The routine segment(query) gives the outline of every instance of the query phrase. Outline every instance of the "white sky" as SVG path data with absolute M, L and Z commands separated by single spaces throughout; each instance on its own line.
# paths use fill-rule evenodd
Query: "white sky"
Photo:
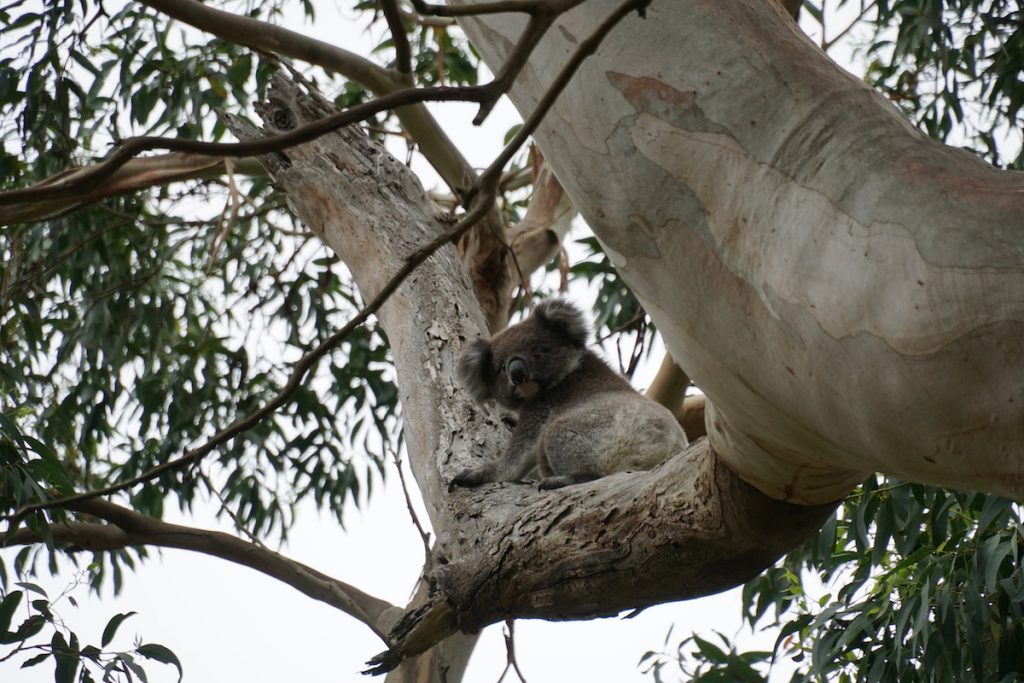
M 182 660 L 187 681 L 306 682 L 371 680 L 359 675 L 366 660 L 383 649 L 381 642 L 357 621 L 253 570 L 199 554 L 165 549 L 133 575 L 127 574 L 123 594 L 115 598 L 106 591 L 100 602 L 82 585 L 73 590 L 79 609 L 63 601 L 56 610 L 85 643 L 98 645 L 107 619 L 119 612 L 138 612 L 122 624 L 110 649 L 130 649 L 135 639 L 167 645 Z M 639 659 L 646 650 L 670 650 L 693 631 L 711 639 L 716 629 L 732 639 L 740 628 L 738 589 L 720 595 L 652 608 L 634 618 L 565 623 L 520 620 L 516 625 L 516 644 L 519 666 L 530 683 L 560 682 L 573 680 L 629 682 L 652 680 L 636 667 Z M 298 520 L 284 554 L 400 606 L 407 602 L 422 563 L 422 547 L 408 514 L 392 465 L 387 481 L 361 510 L 348 505 L 345 531 L 310 507 Z M 505 100 L 480 129 L 470 125 L 475 106 L 430 105 L 451 135 L 475 165 L 484 167 L 500 147 L 503 134 L 519 118 Z M 292 27 L 365 55 L 368 43 L 359 26 L 333 3 L 320 1 L 317 27 L 310 29 L 297 20 Z M 497 681 L 506 663 L 500 624 L 486 629 L 474 654 L 465 680 L 470 683 Z M 29 683 L 53 680 L 52 660 L 26 671 L 18 668 L 26 656 L 0 663 L 0 680 Z M 190 518 L 170 513 L 167 521 L 233 532 L 230 526 L 213 518 L 214 506 Z M 74 572 L 66 571 L 55 577 L 40 576 L 36 580 L 54 597 L 74 582 Z M 145 661 L 151 682 L 176 681 L 175 668 Z M 745 646 L 770 650 L 776 633 L 743 637 Z M 441 186 L 425 163 L 414 164 L 428 190 Z M 656 357 L 636 382 L 642 388 L 657 366 Z M 9 568 L 17 549 L 0 551 Z M 777 666 L 780 680 L 788 678 L 790 666 Z M 584 231 L 576 228 L 569 239 L 581 237 Z

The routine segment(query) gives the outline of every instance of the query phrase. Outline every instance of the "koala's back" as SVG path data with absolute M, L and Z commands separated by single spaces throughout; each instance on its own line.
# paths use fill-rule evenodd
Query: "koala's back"
M 539 440 L 541 469 L 544 476 L 588 474 L 595 478 L 621 471 L 649 470 L 687 446 L 687 439 L 675 419 L 668 410 L 638 394 L 616 393 L 597 396 L 553 415 L 544 426 Z
M 673 415 L 663 406 L 646 398 L 631 387 L 627 381 L 598 358 L 588 352 L 579 369 L 570 375 L 550 399 L 543 425 L 536 443 L 539 467 L 544 478 L 556 477 L 549 485 L 561 485 L 589 480 L 622 471 L 650 470 L 687 446 L 686 436 Z

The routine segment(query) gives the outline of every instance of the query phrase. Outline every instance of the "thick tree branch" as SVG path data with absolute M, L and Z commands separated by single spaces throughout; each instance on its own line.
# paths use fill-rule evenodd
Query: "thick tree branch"
M 658 371 L 645 393 L 647 397 L 665 406 L 675 414 L 682 409 L 687 390 L 691 383 L 689 378 L 673 359 L 670 353 L 666 352 Z
M 572 198 L 663 335 L 669 349 L 706 394 L 708 435 L 719 457 L 746 480 L 778 498 L 811 503 L 835 500 L 874 470 L 911 481 L 1019 497 L 1024 494 L 1024 404 L 1018 379 L 1024 370 L 1024 275 L 1021 254 L 1024 175 L 994 169 L 973 155 L 929 140 L 876 92 L 827 60 L 777 4 L 759 0 L 656 2 L 646 23 L 617 32 L 537 133 L 537 140 Z M 563 17 L 531 56 L 530 71 L 542 82 L 554 60 L 592 27 L 612 0 L 595 0 Z M 501 65 L 519 25 L 497 16 L 461 22 L 487 62 Z M 536 86 L 519 80 L 510 95 L 521 111 L 529 111 L 538 96 Z M 653 58 L 650 44 L 680 45 L 670 58 Z
M 102 519 L 110 523 L 72 522 L 51 525 L 50 530 L 56 543 L 73 545 L 86 550 L 103 551 L 133 546 L 148 546 L 184 549 L 220 558 L 253 569 L 291 586 L 307 596 L 332 606 L 364 623 L 386 642 L 388 611 L 394 609 L 393 605 L 260 545 L 217 531 L 199 529 L 168 523 L 108 502 L 95 500 L 74 505 L 74 509 Z M 43 538 L 31 529 L 23 528 L 0 538 L 0 545 L 6 547 L 44 542 Z
M 472 631 L 509 618 L 579 619 L 614 615 L 622 611 L 719 592 L 749 580 L 816 531 L 838 504 L 809 507 L 788 504 L 766 497 L 722 465 L 706 440 L 699 441 L 652 472 L 617 474 L 590 484 L 539 494 L 525 484 L 498 484 L 453 496 L 450 504 L 463 523 L 444 546 L 454 559 L 435 566 L 433 601 L 404 617 L 392 633 L 393 649 L 372 660 L 370 673 L 381 673 L 459 630 Z

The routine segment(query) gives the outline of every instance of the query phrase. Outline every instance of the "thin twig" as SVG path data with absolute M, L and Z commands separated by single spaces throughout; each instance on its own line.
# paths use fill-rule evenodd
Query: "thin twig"
M 414 508 L 404 474 L 402 468 L 402 463 L 397 452 L 393 452 L 393 460 L 396 467 L 405 500 L 410 517 L 420 536 L 423 546 L 425 555 L 424 566 L 424 573 L 428 573 L 432 565 L 432 557 L 430 545 L 431 538 L 430 533 L 425 530 L 418 517 Z
M 837 35 L 830 39 L 826 40 L 824 33 L 824 24 L 822 24 L 822 42 L 821 47 L 826 53 L 838 42 L 844 38 L 854 27 L 860 24 L 869 11 L 876 6 L 875 0 L 866 3 L 862 2 L 860 11 L 856 17 L 842 30 Z M 824 5 L 821 10 L 824 12 Z
M 199 477 L 207 487 L 208 490 L 217 498 L 221 510 L 231 518 L 237 530 L 248 538 L 250 542 L 262 549 L 267 550 L 261 539 L 245 525 L 235 512 L 229 506 L 226 500 L 218 489 L 206 473 L 200 471 Z
M 514 670 L 521 683 L 527 683 L 519 667 L 515 652 L 514 629 L 514 619 L 506 619 L 506 629 L 503 634 L 506 648 L 506 666 L 498 680 L 497 683 L 502 683 L 509 670 Z
M 401 13 L 396 0 L 379 0 L 380 6 L 388 25 L 394 45 L 396 56 L 396 68 L 399 73 L 411 76 L 412 68 L 411 48 Z

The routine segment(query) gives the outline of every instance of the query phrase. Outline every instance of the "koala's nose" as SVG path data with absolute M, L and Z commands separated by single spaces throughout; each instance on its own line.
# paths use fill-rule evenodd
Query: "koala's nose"
M 507 363 L 506 372 L 509 379 L 514 385 L 519 385 L 527 380 L 527 370 L 525 362 L 519 358 L 514 358 Z

